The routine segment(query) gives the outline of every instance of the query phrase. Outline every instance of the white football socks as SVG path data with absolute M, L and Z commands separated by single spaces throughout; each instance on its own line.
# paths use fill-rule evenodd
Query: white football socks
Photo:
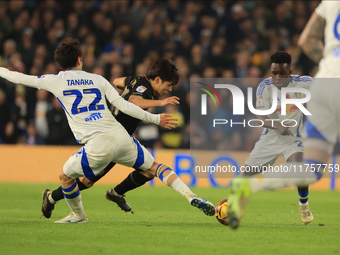
M 189 188 L 176 174 L 171 168 L 167 168 L 165 169 L 160 169 L 160 174 L 159 172 L 158 177 L 163 183 L 172 188 L 183 196 L 190 202 L 192 197 L 195 196 L 196 196 Z M 170 185 L 169 183 L 169 177 L 173 176 L 171 175 L 175 175 L 177 177 L 175 180 L 174 179 Z M 164 176 L 165 173 L 166 175 L 170 170 L 170 172 L 168 175 Z
M 81 199 L 81 195 L 76 181 L 75 183 L 70 186 L 72 187 L 64 188 L 62 186 L 62 188 L 64 195 L 66 201 L 71 210 L 75 215 L 81 219 L 85 217 L 85 214 L 83 206 Z
M 81 194 L 80 194 L 76 197 L 71 199 L 65 198 L 66 201 L 71 210 L 72 211 L 73 211 L 75 215 L 81 219 L 85 217 L 85 213 L 81 199 Z
M 190 202 L 190 198 L 194 196 L 196 196 L 184 182 L 178 177 L 174 180 L 170 186 L 172 188 L 183 196 Z

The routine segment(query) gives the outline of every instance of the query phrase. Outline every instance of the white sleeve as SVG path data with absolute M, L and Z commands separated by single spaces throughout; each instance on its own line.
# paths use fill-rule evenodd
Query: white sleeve
M 106 79 L 105 88 L 106 96 L 110 103 L 112 104 L 118 109 L 122 112 L 135 118 L 143 120 L 148 122 L 153 123 L 158 125 L 160 122 L 160 115 L 158 114 L 152 114 L 133 104 L 123 99 L 108 81 Z
M 316 13 L 323 18 L 326 19 L 327 14 L 326 11 L 326 5 L 324 1 L 322 1 L 315 10 Z
M 28 75 L 13 71 L 10 71 L 6 68 L 0 67 L 0 75 L 3 79 L 4 78 L 13 83 L 20 84 L 36 88 L 38 87 L 38 81 L 37 76 L 34 76 Z
M 270 95 L 269 90 L 269 85 L 264 85 L 266 84 L 261 83 L 258 87 L 256 95 L 256 109 L 262 110 L 266 110 L 270 109 L 271 105 Z
M 52 79 L 56 76 L 54 75 L 40 76 L 27 75 L 19 72 L 14 71 L 10 71 L 6 68 L 0 67 L 0 77 L 4 78 L 11 82 L 16 84 L 20 84 L 40 89 L 44 89 L 49 91 L 53 93 L 53 82 L 51 82 L 51 77 Z

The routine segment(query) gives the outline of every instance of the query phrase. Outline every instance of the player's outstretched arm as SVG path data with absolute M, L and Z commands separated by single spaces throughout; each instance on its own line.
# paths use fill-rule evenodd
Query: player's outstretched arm
M 161 115 L 157 114 L 152 114 L 129 102 L 128 102 L 121 97 L 118 98 L 112 102 L 109 102 L 112 104 L 121 111 L 126 114 L 131 116 L 148 122 L 153 123 L 166 128 L 171 129 L 177 122 L 174 121 L 177 119 L 171 119 L 170 116 L 162 114 Z
M 160 106 L 162 107 L 171 104 L 171 105 L 175 105 L 179 104 L 179 98 L 175 96 L 169 97 L 165 99 L 161 100 L 153 100 L 145 99 L 140 96 L 136 95 L 131 95 L 128 101 L 138 106 L 143 109 L 147 109 L 147 108 Z
M 174 120 L 171 120 L 169 116 L 162 116 L 158 114 L 152 114 L 135 105 L 134 104 L 123 99 L 118 93 L 106 79 L 104 79 L 104 84 L 105 94 L 110 103 L 116 107 L 117 109 L 126 114 L 135 118 L 146 121 L 147 122 L 153 123 L 169 129 L 170 128 L 174 125 Z
M 2 67 L 0 67 L 0 77 L 1 77 L 11 82 L 16 84 L 20 84 L 32 87 L 37 88 L 39 83 L 39 78 L 36 76 L 28 75 L 14 71 L 10 71 L 6 68 Z
M 314 11 L 314 12 L 311 17 L 306 26 L 301 34 L 300 39 L 299 37 L 298 45 L 309 58 L 317 64 L 319 63 L 322 58 L 323 54 L 324 45 L 322 39 L 324 35 L 324 31 L 326 22 L 324 18 L 319 15 Z

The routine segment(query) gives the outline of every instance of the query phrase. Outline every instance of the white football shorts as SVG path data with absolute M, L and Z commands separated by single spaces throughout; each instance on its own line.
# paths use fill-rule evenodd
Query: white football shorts
M 266 166 L 273 165 L 278 157 L 282 154 L 286 162 L 291 155 L 295 153 L 304 151 L 303 145 L 301 140 L 296 139 L 291 139 L 291 141 L 288 141 L 283 144 L 279 143 L 280 144 L 268 144 L 268 141 L 261 139 L 256 143 L 254 148 L 249 155 L 246 161 L 245 160 L 246 165 L 253 166 Z
M 100 173 L 111 161 L 125 166 L 137 168 L 143 170 L 147 170 L 152 166 L 154 159 L 148 150 L 137 141 L 134 137 L 130 136 L 125 129 L 119 128 L 109 133 L 96 135 L 95 137 L 90 139 L 81 149 L 70 157 L 63 166 L 63 170 L 64 174 L 73 179 L 84 176 L 90 180 Z

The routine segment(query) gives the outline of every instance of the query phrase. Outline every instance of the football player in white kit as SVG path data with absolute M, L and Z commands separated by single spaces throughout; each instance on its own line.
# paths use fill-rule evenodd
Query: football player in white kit
M 258 141 L 246 161 L 246 169 L 257 171 L 261 171 L 261 166 L 269 166 L 273 165 L 277 158 L 282 155 L 286 162 L 302 162 L 303 146 L 301 136 L 303 121 L 303 114 L 300 109 L 293 105 L 287 105 L 286 110 L 286 115 L 281 115 L 281 92 L 277 93 L 278 101 L 276 111 L 269 115 L 263 116 L 260 115 L 256 117 L 262 120 L 264 129 Z M 279 90 L 284 87 L 295 87 L 304 88 L 309 90 L 312 81 L 311 77 L 307 76 L 291 75 L 291 56 L 285 52 L 279 51 L 271 56 L 271 71 L 272 77 L 265 79 L 258 87 L 256 97 L 256 108 L 260 110 L 266 110 L 271 109 L 273 102 L 272 94 L 273 87 Z M 314 220 L 309 208 L 308 201 L 309 190 L 307 185 L 306 187 L 298 187 L 299 201 L 299 211 L 301 215 L 301 220 L 305 223 L 310 223 Z M 300 93 L 290 93 L 285 96 L 291 99 L 301 98 L 305 96 Z M 287 120 L 284 126 L 281 124 L 283 120 Z M 246 176 L 254 173 L 249 172 L 245 172 Z M 292 127 L 286 127 L 290 124 L 296 124 Z M 289 123 L 294 119 L 296 123 Z M 273 124 L 271 120 L 277 120 Z
M 122 112 L 139 119 L 170 129 L 176 125 L 176 120 L 171 118 L 168 114 L 155 115 L 143 110 L 135 105 L 124 100 L 107 80 L 101 76 L 81 71 L 83 65 L 81 57 L 80 44 L 77 39 L 65 38 L 55 52 L 55 60 L 63 70 L 57 75 L 34 76 L 10 71 L 5 68 L 0 67 L 0 76 L 14 83 L 47 90 L 55 95 L 64 109 L 71 129 L 78 142 L 85 145 L 67 160 L 59 176 L 65 199 L 71 210 L 71 214 L 55 223 L 84 223 L 88 221 L 82 204 L 81 197 L 77 183 L 75 179 L 82 176 L 96 176 L 112 161 L 130 167 L 138 164 L 139 169 L 148 170 L 156 167 L 154 160 L 149 152 L 127 133 L 120 123 L 116 121 L 107 106 L 105 98 Z
M 118 78 L 114 80 L 113 84 L 118 87 L 125 89 L 121 96 L 126 100 L 133 103 L 147 111 L 147 108 L 156 106 L 160 104 L 178 104 L 177 97 L 172 97 L 161 100 L 156 100 L 154 96 L 162 97 L 170 91 L 172 87 L 178 83 L 178 70 L 174 63 L 169 59 L 159 59 L 152 64 L 146 76 L 133 76 Z M 108 200 L 116 203 L 120 208 L 126 212 L 132 212 L 132 209 L 125 199 L 124 194 L 129 191 L 141 186 L 152 179 L 156 176 L 165 184 L 185 197 L 191 205 L 198 208 L 207 215 L 211 216 L 215 215 L 215 209 L 212 203 L 196 195 L 190 189 L 176 174 L 171 168 L 163 164 L 156 164 L 156 167 L 145 171 L 138 169 L 138 165 L 133 166 L 137 169 L 131 173 L 119 184 L 113 189 L 108 190 L 104 195 Z M 65 198 L 61 186 L 54 190 L 44 189 L 43 194 L 42 213 L 46 218 L 50 218 L 57 202 Z M 100 174 L 93 176 L 86 175 L 80 178 L 76 178 L 77 183 L 80 191 L 91 187 L 99 180 L 107 174 L 116 163 L 110 162 L 108 166 L 102 170 Z M 115 109 L 115 119 L 127 130 L 128 134 L 132 136 L 141 121 L 123 113 Z
M 307 105 L 307 109 L 312 114 L 307 117 L 304 133 L 306 138 L 304 142 L 305 150 L 303 156 L 303 162 L 295 164 L 296 168 L 303 168 L 296 178 L 284 178 L 292 175 L 289 173 L 280 173 L 280 178 L 264 178 L 273 176 L 271 173 L 260 176 L 263 178 L 242 178 L 234 179 L 230 189 L 231 193 L 229 200 L 230 201 L 228 211 L 230 226 L 235 229 L 239 226 L 243 208 L 250 193 L 256 192 L 263 189 L 270 188 L 277 188 L 295 185 L 299 186 L 308 185 L 313 183 L 320 179 L 324 170 L 328 171 L 334 171 L 335 167 L 328 166 L 326 165 L 333 151 L 335 145 L 339 138 L 340 132 L 340 100 L 337 98 L 340 93 L 340 84 L 339 80 L 340 76 L 340 1 L 325 1 L 323 0 L 315 10 L 301 35 L 299 41 L 299 45 L 306 54 L 314 61 L 319 64 L 319 70 L 311 86 L 311 98 Z M 326 41 L 323 45 L 322 37 Z

